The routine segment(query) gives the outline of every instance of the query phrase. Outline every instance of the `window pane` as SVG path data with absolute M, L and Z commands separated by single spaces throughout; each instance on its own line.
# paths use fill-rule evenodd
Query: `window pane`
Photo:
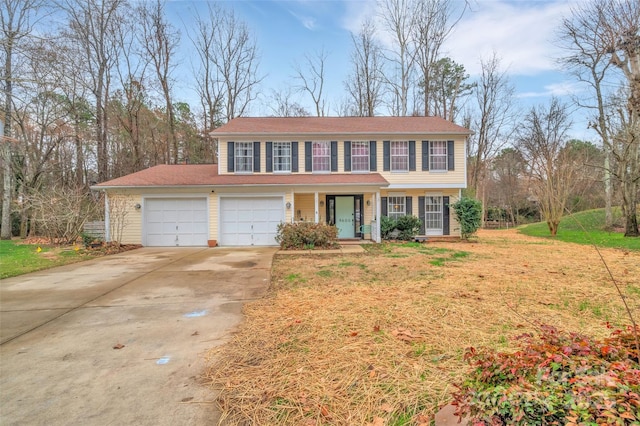
M 351 159 L 352 163 L 351 167 L 352 171 L 369 171 L 369 141 L 357 141 L 352 143 L 352 148 Z
M 426 196 L 425 199 L 425 225 L 426 229 L 438 230 L 442 230 L 443 226 L 442 201 L 442 197 L 438 196 Z
M 235 172 L 253 172 L 253 142 L 235 142 Z
M 388 196 L 388 208 L 387 212 L 389 217 L 395 219 L 399 217 L 404 216 L 406 211 L 405 206 L 405 200 L 406 200 L 404 196 Z
M 440 171 L 447 170 L 447 141 L 432 141 L 430 144 L 430 170 L 438 170 Z
M 313 171 L 330 171 L 330 146 L 329 142 L 313 142 L 312 149 L 313 157 L 312 161 Z
M 273 142 L 273 172 L 287 172 L 291 171 L 291 142 Z
M 409 171 L 409 154 L 408 141 L 391 141 L 391 171 Z

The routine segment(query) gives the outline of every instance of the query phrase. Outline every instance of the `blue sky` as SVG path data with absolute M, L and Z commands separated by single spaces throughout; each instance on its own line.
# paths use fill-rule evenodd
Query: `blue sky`
M 570 95 L 580 90 L 574 78 L 561 72 L 555 59 L 562 53 L 554 43 L 555 34 L 563 16 L 569 13 L 573 1 L 567 0 L 544 1 L 494 0 L 468 0 L 471 6 L 448 40 L 443 53 L 464 66 L 473 80 L 480 72 L 480 59 L 497 52 L 513 83 L 523 108 L 546 102 L 554 94 L 569 103 Z M 304 54 L 312 55 L 323 48 L 327 53 L 327 96 L 333 116 L 344 93 L 343 83 L 349 71 L 349 56 L 352 47 L 350 33 L 357 30 L 365 17 L 377 13 L 375 0 L 237 0 L 222 3 L 236 11 L 237 15 L 246 22 L 256 38 L 261 57 L 260 71 L 265 77 L 261 90 L 268 95 L 272 89 L 281 90 L 291 85 L 295 63 L 304 64 Z M 170 18 L 181 31 L 183 48 L 181 52 L 183 65 L 188 64 L 190 54 L 186 46 L 189 42 L 186 32 L 194 10 L 206 10 L 206 1 L 173 0 L 168 2 L 167 11 Z M 187 100 L 192 96 L 188 84 L 178 71 L 175 97 Z M 587 139 L 592 137 L 585 129 L 585 118 L 575 115 L 574 136 Z M 268 115 L 267 96 L 251 110 L 251 115 Z M 311 110 L 309 101 L 300 95 L 297 100 Z M 387 43 L 383 34 L 380 42 Z M 463 0 L 459 0 L 458 6 L 463 6 Z

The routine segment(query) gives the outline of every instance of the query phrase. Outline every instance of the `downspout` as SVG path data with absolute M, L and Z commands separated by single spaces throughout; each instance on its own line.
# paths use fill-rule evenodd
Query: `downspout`
M 110 229 L 110 224 L 109 203 L 109 199 L 107 191 L 105 189 L 104 195 L 105 193 L 105 242 L 111 242 Z

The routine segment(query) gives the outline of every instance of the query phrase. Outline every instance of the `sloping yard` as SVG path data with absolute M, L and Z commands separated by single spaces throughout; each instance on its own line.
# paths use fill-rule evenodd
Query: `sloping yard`
M 208 376 L 215 390 L 226 424 L 276 425 L 429 425 L 438 408 L 450 401 L 450 394 L 468 369 L 462 358 L 465 348 L 485 346 L 508 351 L 513 345 L 512 338 L 526 332 L 534 332 L 540 323 L 597 337 L 608 336 L 607 322 L 616 328 L 630 323 L 604 265 L 592 247 L 528 237 L 512 231 L 481 231 L 477 242 L 369 245 L 363 255 L 277 255 L 273 263 L 271 292 L 268 297 L 245 306 L 246 320 L 229 344 L 210 352 Z M 617 280 L 636 316 L 640 316 L 640 252 L 601 248 L 606 263 Z

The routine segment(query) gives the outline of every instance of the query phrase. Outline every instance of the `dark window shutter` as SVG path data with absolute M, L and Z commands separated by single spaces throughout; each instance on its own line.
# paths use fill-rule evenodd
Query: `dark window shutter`
M 414 141 L 409 141 L 409 171 L 416 171 L 416 142 Z
M 386 171 L 390 171 L 390 141 L 383 141 L 383 170 Z
M 450 235 L 450 218 L 449 197 L 444 195 L 443 200 L 443 235 Z
M 234 172 L 235 165 L 234 154 L 235 153 L 234 148 L 234 142 L 228 142 L 227 155 L 228 153 L 228 162 L 227 171 L 230 172 Z
M 291 160 L 292 162 L 291 167 L 291 171 L 294 172 L 298 172 L 299 170 L 299 162 L 298 147 L 298 143 L 299 142 L 295 141 L 291 143 Z
M 455 170 L 454 141 L 448 141 L 447 144 L 447 167 L 449 171 Z
M 260 142 L 254 142 L 253 145 L 253 172 L 260 172 Z
M 333 172 L 337 172 L 338 170 L 337 145 L 337 141 L 331 141 L 331 171 Z
M 273 146 L 272 142 L 266 142 L 266 150 L 265 154 L 266 164 L 266 172 L 273 172 Z
M 421 222 L 420 231 L 419 230 L 420 235 L 425 235 L 426 232 L 425 227 L 425 197 L 423 196 L 419 196 L 418 199 L 419 204 L 418 208 L 419 212 L 418 214 Z
M 407 196 L 409 197 L 405 197 L 405 214 L 408 215 L 413 215 L 412 198 L 413 197 Z
M 306 140 L 305 145 L 305 171 L 307 172 L 311 172 L 312 170 L 312 142 Z
M 428 171 L 429 169 L 429 141 L 422 141 L 422 171 Z
M 387 216 L 388 214 L 388 204 L 387 197 L 381 197 L 381 215 L 383 216 Z
M 377 156 L 376 141 L 370 141 L 369 151 L 370 163 L 370 171 L 377 171 Z
M 349 141 L 344 141 L 344 172 L 351 171 L 351 142 Z

